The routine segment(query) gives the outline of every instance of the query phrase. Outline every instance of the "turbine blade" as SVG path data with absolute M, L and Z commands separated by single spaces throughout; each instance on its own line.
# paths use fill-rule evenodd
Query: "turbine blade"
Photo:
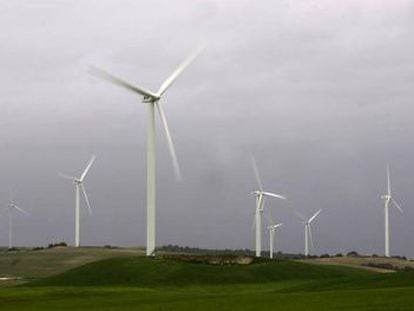
M 9 200 L 12 204 L 14 200 L 13 190 L 10 186 L 9 191 Z
M 14 203 L 13 207 L 23 213 L 27 215 L 29 215 L 29 213 L 24 210 L 16 205 Z
M 135 93 L 136 94 L 137 93 L 145 97 L 150 97 L 155 99 L 159 97 L 158 96 L 152 92 L 140 86 L 130 84 L 130 83 L 101 69 L 97 68 L 98 67 L 91 66 L 89 70 L 89 73 L 98 78 L 100 78 L 106 81 L 124 88 Z
M 387 187 L 388 195 L 391 196 L 391 187 L 390 172 L 389 166 L 387 163 Z
M 81 184 L 81 188 L 84 196 L 85 198 L 86 203 L 88 208 L 89 214 L 92 215 L 92 211 L 88 197 L 85 189 L 83 184 Z
M 257 206 L 258 209 L 261 210 L 263 206 L 263 195 L 261 194 L 259 194 Z
M 74 181 L 78 181 L 79 179 L 75 177 L 67 175 L 60 173 L 59 172 L 59 176 L 65 179 L 68 179 Z
M 308 227 L 308 231 L 309 235 L 310 245 L 312 250 L 314 249 L 314 245 L 312 233 L 311 226 L 309 223 Z
M 263 189 L 263 188 L 259 173 L 257 165 L 254 157 L 252 153 L 250 155 L 252 164 L 256 179 L 258 186 L 261 192 Z
M 167 140 L 170 153 L 173 165 L 175 175 L 177 180 L 181 180 L 181 173 L 173 142 L 172 138 L 163 108 L 160 102 L 158 100 L 156 103 L 161 120 L 162 124 L 164 128 Z
M 267 214 L 265 214 L 265 216 L 270 225 L 268 227 L 270 226 L 271 227 L 274 225 L 270 211 L 272 210 L 270 208 L 269 211 L 269 215 Z
M 306 222 L 306 218 L 300 213 L 297 211 L 295 211 L 295 215 L 299 218 L 304 222 Z
M 282 226 L 283 224 L 284 223 L 280 223 L 275 225 L 274 226 L 275 229 Z
M 308 222 L 310 223 L 319 215 L 322 210 L 323 209 L 319 209 L 309 220 Z
M 269 219 L 267 220 L 269 220 L 271 225 L 274 225 L 273 217 L 272 213 L 272 209 L 270 207 L 269 209 L 269 217 L 268 215 Z
M 184 70 L 191 64 L 201 51 L 203 49 L 197 49 L 197 50 L 191 53 L 176 69 L 162 84 L 157 92 L 158 96 L 161 96 L 173 83 Z
M 392 201 L 397 208 L 400 212 L 402 215 L 404 213 L 402 207 L 401 209 L 400 205 L 396 202 L 397 201 L 392 198 L 391 199 Z
M 94 155 L 92 155 L 91 158 L 88 163 L 85 169 L 80 178 L 81 183 L 82 182 L 89 170 L 96 158 L 96 156 Z
M 269 196 L 281 199 L 286 200 L 286 197 L 285 197 L 281 195 L 276 194 L 268 192 L 263 192 L 263 194 Z

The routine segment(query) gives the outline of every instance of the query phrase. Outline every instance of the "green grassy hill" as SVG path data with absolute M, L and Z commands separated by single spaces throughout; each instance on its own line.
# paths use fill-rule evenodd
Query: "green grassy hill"
M 360 279 L 376 275 L 376 273 L 346 267 L 334 266 L 310 265 L 302 262 L 286 261 L 261 261 L 245 265 L 216 265 L 186 262 L 178 258 L 160 258 L 135 257 L 113 258 L 87 264 L 73 269 L 58 275 L 37 281 L 31 284 L 37 286 L 137 286 L 141 287 L 152 286 L 172 286 L 242 284 L 247 284 L 273 282 L 279 282 L 292 280 Z
M 285 310 L 329 311 L 338 310 L 411 310 L 414 303 L 414 273 L 410 271 L 401 271 L 393 273 L 381 273 L 336 265 L 320 265 L 303 262 L 282 260 L 255 260 L 241 264 L 228 264 L 228 258 L 221 261 L 209 256 L 200 257 L 168 255 L 164 257 L 148 258 L 141 256 L 132 256 L 105 258 L 110 254 L 105 252 L 104 258 L 93 262 L 88 261 L 83 257 L 81 265 L 71 269 L 64 269 L 61 273 L 37 279 L 33 282 L 0 290 L 0 310 L 14 311 L 19 310 L 147 310 L 264 310 L 272 309 Z M 94 256 L 104 254 L 93 250 L 81 250 L 84 256 L 89 252 Z M 75 256 L 72 250 L 65 250 L 73 258 L 79 259 L 79 253 Z M 52 253 L 44 253 L 39 256 L 52 256 Z M 47 266 L 47 261 L 40 265 Z
M 68 247 L 58 247 L 54 248 L 34 251 L 30 249 L 23 249 L 16 251 L 9 252 L 5 251 L 0 252 L 0 277 L 17 277 L 23 280 L 30 279 L 42 278 L 58 274 L 76 267 L 92 262 L 98 261 L 106 258 L 126 256 L 138 256 L 146 254 L 144 250 L 135 248 L 122 248 L 116 249 L 92 247 L 84 247 L 80 248 Z M 4 284 L 0 283 L 0 287 Z

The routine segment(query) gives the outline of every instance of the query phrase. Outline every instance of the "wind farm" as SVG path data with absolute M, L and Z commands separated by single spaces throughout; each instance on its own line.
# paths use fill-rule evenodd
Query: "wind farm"
M 0 13 L 1 33 L 0 173 L 0 310 L 411 310 L 414 302 L 414 247 L 411 242 L 414 231 L 413 193 L 411 189 L 414 183 L 412 101 L 414 94 L 410 81 L 414 74 L 413 5 L 406 1 L 298 2 L 186 1 L 178 3 L 144 0 L 140 2 L 103 0 L 98 3 L 45 0 L 34 4 L 6 0 Z M 10 195 L 5 189 L 18 189 L 18 195 Z

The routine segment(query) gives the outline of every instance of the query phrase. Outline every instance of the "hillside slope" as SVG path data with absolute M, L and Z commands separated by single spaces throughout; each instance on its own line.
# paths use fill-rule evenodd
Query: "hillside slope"
M 133 256 L 135 257 L 112 258 L 90 263 L 65 272 L 61 274 L 36 281 L 31 286 L 131 286 L 144 287 L 148 286 L 205 285 L 246 284 L 295 280 L 302 280 L 357 279 L 370 277 L 376 275 L 376 273 L 346 267 L 310 265 L 302 262 L 286 261 L 262 261 L 245 265 L 214 265 L 202 263 L 195 263 L 172 258 L 164 258 L 160 257 L 152 258 Z

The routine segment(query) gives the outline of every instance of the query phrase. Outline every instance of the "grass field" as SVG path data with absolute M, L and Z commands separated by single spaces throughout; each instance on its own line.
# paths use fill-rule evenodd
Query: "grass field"
M 48 270 L 47 277 L 40 277 L 43 268 L 37 270 L 35 266 L 15 268 L 15 272 L 20 271 L 22 277 L 30 277 L 31 282 L 11 287 L 0 288 L 0 310 L 182 310 L 263 310 L 267 309 L 292 310 L 413 310 L 414 302 L 414 271 L 401 271 L 393 273 L 381 273 L 337 265 L 320 265 L 294 261 L 254 261 L 250 264 L 215 265 L 195 262 L 174 257 L 168 258 L 149 258 L 138 256 L 140 250 L 104 250 L 92 249 L 74 250 L 69 248 L 64 250 L 53 250 L 34 252 L 20 253 L 21 261 L 36 262 L 31 256 L 55 259 L 52 263 L 55 273 Z M 68 268 L 68 264 L 59 263 L 58 254 L 64 254 L 61 258 L 71 258 L 74 268 Z M 7 266 L 7 260 L 0 256 L 0 275 L 4 274 L 4 270 Z M 38 265 L 47 266 L 46 260 L 39 260 Z M 99 261 L 92 261 L 93 256 Z

